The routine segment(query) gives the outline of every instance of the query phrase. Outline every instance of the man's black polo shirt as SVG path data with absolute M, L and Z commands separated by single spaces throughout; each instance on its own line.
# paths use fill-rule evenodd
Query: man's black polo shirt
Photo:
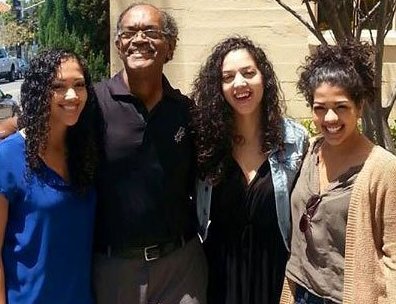
M 149 113 L 143 103 L 130 94 L 122 78 L 123 74 L 119 73 L 112 78 L 97 84 L 95 88 L 105 121 L 105 155 L 98 181 L 98 207 L 95 239 L 97 248 L 104 248 L 109 245 L 118 248 L 150 245 L 163 241 L 169 241 L 179 236 L 193 233 L 197 228 L 195 210 L 190 199 L 193 186 L 195 157 L 192 138 L 189 130 L 190 116 L 188 98 L 172 88 L 167 80 L 163 77 L 163 98 Z

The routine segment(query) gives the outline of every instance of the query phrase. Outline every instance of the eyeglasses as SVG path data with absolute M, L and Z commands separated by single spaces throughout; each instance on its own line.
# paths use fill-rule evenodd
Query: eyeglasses
M 299 228 L 301 232 L 305 233 L 311 226 L 311 219 L 316 212 L 317 209 L 320 202 L 321 202 L 322 198 L 320 195 L 316 195 L 311 196 L 308 201 L 306 205 L 306 209 L 302 216 L 301 217 L 299 224 Z
M 161 30 L 155 29 L 147 29 L 143 30 L 130 30 L 122 31 L 118 33 L 118 36 L 123 39 L 127 39 L 129 40 L 135 38 L 138 33 L 141 33 L 142 37 L 142 38 L 157 39 L 161 39 L 164 35 L 168 34 L 167 33 Z

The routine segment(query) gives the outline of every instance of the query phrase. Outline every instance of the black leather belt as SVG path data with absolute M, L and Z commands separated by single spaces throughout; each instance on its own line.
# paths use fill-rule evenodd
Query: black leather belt
M 149 246 L 143 247 L 138 247 L 116 248 L 111 246 L 107 246 L 104 250 L 100 250 L 100 252 L 108 257 L 112 257 L 130 259 L 142 259 L 146 261 L 153 261 L 158 259 L 169 254 L 174 251 L 185 246 L 186 242 L 193 238 L 191 236 L 187 237 L 181 236 L 173 241 L 155 244 Z

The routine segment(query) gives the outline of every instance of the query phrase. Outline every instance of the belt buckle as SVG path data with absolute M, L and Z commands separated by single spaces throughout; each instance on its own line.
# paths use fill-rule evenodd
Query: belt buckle
M 144 257 L 146 261 L 150 261 L 157 260 L 159 257 L 160 259 L 160 252 L 159 245 L 153 245 L 144 248 Z

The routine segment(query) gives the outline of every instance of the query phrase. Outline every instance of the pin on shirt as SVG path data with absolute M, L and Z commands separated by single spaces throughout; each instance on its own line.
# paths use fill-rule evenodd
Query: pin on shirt
M 184 127 L 180 127 L 174 137 L 174 140 L 178 143 L 179 143 L 183 140 L 182 139 L 185 135 L 185 129 Z

